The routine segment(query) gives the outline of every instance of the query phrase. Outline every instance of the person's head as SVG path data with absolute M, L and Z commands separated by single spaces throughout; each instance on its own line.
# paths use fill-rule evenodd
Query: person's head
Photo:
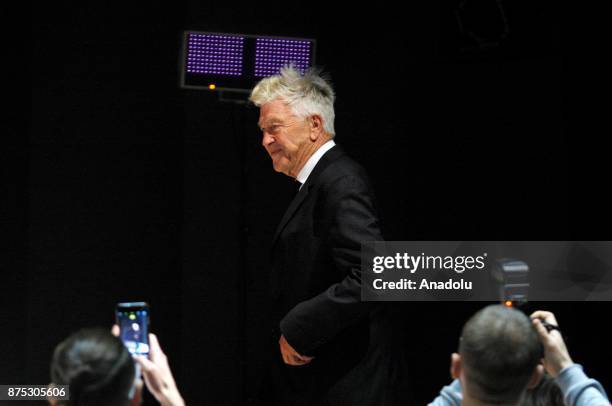
M 514 405 L 518 403 L 526 389 L 534 387 L 539 383 L 543 369 L 538 365 L 542 354 L 542 348 L 537 333 L 528 317 L 518 310 L 498 305 L 491 305 L 481 310 L 469 319 L 463 328 L 459 346 L 459 354 L 452 354 L 451 369 L 452 376 L 461 380 L 464 396 L 479 404 Z
M 69 401 L 50 402 L 59 405 L 82 405 L 95 406 L 109 405 L 126 406 L 130 404 L 131 398 L 135 400 L 139 394 L 134 394 L 133 389 L 135 382 L 135 364 L 130 354 L 119 338 L 113 336 L 110 332 L 103 329 L 82 329 L 58 344 L 54 351 L 51 364 L 51 374 L 52 384 L 59 385 L 69 385 Z
M 288 66 L 281 69 L 280 74 L 262 79 L 251 92 L 250 101 L 260 108 L 259 126 L 263 133 L 262 144 L 272 159 L 275 170 L 295 178 L 311 155 L 323 144 L 334 137 L 334 92 L 330 84 L 314 68 L 308 71 L 302 76 L 294 67 Z

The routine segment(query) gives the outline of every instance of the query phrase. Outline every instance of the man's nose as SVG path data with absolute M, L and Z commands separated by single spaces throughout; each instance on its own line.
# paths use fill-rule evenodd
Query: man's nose
M 266 131 L 264 131 L 262 138 L 262 146 L 266 147 L 270 145 L 274 140 L 272 136 Z

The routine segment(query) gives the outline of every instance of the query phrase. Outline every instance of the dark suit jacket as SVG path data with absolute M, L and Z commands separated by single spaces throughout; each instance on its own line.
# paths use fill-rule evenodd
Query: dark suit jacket
M 276 360 L 273 374 L 276 388 L 270 402 L 283 405 L 305 405 L 328 404 L 335 385 L 364 357 L 368 341 L 369 314 L 372 309 L 371 305 L 360 300 L 361 285 L 360 255 L 362 242 L 382 239 L 376 212 L 373 192 L 364 169 L 346 155 L 339 146 L 335 146 L 324 154 L 288 208 L 277 229 L 273 242 L 271 256 L 271 283 L 276 334 L 274 334 Z M 277 341 L 281 333 L 300 354 L 316 357 L 310 364 L 303 366 L 290 366 L 283 364 Z M 334 396 L 342 398 L 341 392 Z

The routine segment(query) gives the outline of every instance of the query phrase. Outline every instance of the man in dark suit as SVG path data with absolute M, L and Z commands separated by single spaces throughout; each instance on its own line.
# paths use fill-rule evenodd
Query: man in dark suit
M 272 245 L 271 291 L 273 298 L 273 320 L 277 339 L 276 360 L 270 371 L 268 392 L 263 395 L 262 404 L 293 405 L 348 404 L 348 392 L 352 391 L 350 380 L 351 372 L 363 358 L 368 344 L 369 326 L 372 308 L 367 302 L 361 302 L 361 281 L 360 258 L 362 242 L 382 240 L 372 190 L 364 169 L 344 153 L 334 142 L 334 93 L 329 83 L 312 70 L 302 76 L 293 68 L 285 67 L 279 75 L 263 79 L 253 90 L 250 100 L 260 108 L 259 126 L 263 133 L 262 144 L 270 156 L 275 170 L 295 179 L 302 184 L 278 226 Z

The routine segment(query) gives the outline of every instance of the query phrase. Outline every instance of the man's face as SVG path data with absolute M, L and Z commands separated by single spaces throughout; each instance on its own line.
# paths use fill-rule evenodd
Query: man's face
M 311 130 L 307 120 L 294 115 L 289 106 L 279 99 L 262 105 L 260 109 L 260 116 L 258 124 L 263 133 L 262 144 L 270 156 L 273 162 L 273 166 L 276 171 L 295 178 L 299 169 L 295 166 L 301 162 L 310 136 Z

